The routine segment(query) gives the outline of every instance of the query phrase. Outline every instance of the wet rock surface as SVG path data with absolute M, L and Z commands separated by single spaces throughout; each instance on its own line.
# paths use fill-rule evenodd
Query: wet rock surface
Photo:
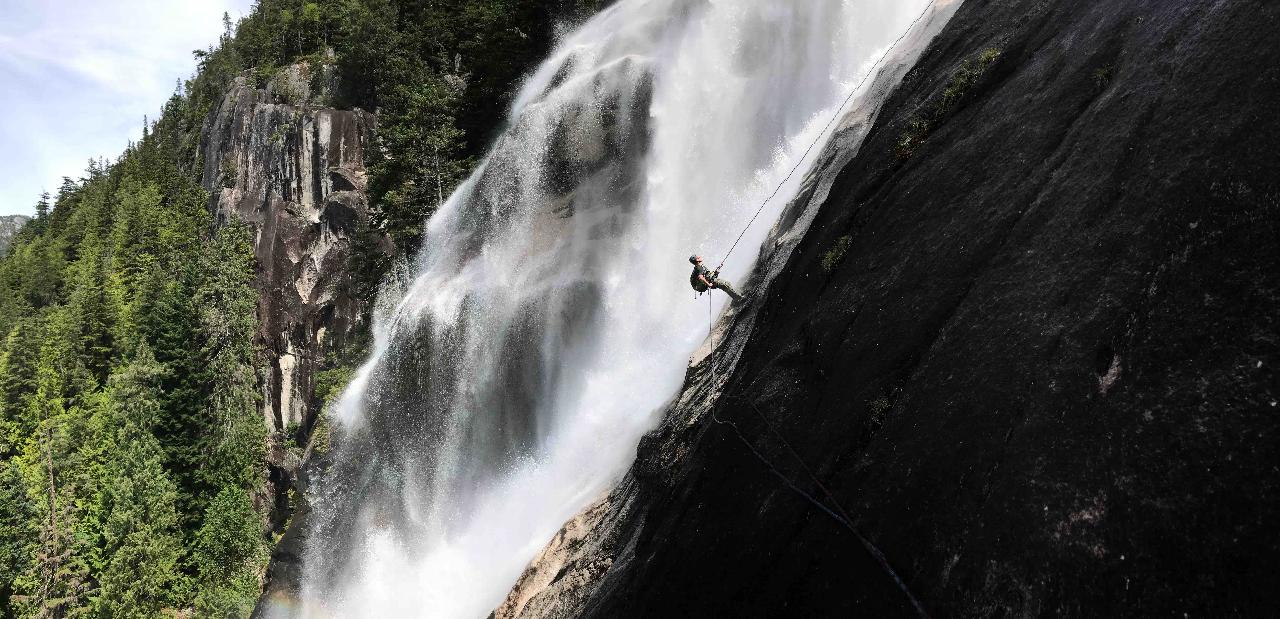
M 847 512 L 933 616 L 1263 616 L 1276 607 L 1280 473 L 1280 376 L 1280 125 L 1273 116 L 1280 91 L 1280 6 L 1248 0 L 1186 3 L 1143 1 L 968 0 L 886 104 L 860 151 L 817 191 L 800 197 L 821 204 L 795 251 L 766 248 L 753 303 L 720 323 L 719 349 L 695 365 L 662 426 L 642 443 L 635 467 L 610 495 L 570 523 L 495 615 L 499 617 L 812 616 L 912 616 L 906 598 L 848 530 L 778 480 L 783 476 L 834 510 Z M 806 469 L 836 498 L 827 498 Z

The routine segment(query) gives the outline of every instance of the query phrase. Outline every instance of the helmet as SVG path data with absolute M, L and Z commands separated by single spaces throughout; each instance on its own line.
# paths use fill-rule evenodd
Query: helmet
M 689 262 L 693 264 L 696 264 L 698 260 L 698 256 L 696 255 L 691 255 L 689 258 Z

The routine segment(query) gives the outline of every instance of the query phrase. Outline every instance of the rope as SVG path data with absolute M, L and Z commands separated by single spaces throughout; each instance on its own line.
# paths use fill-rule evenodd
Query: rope
M 765 457 L 743 433 L 736 423 L 720 419 L 714 405 L 710 409 L 712 421 L 721 426 L 728 427 L 749 452 L 788 488 L 837 522 L 851 533 L 909 601 L 917 616 L 925 619 L 929 617 L 923 606 L 892 567 L 883 552 L 857 530 L 847 512 L 832 493 L 785 438 L 754 403 L 747 401 L 750 406 L 827 499 L 835 506 L 835 511 L 800 487 Z M 765 198 L 734 241 L 715 270 L 718 273 L 751 227 L 769 203 L 793 177 L 858 92 L 888 57 L 889 53 L 933 10 L 936 0 L 932 0 L 925 8 L 886 50 L 871 68 L 851 90 L 822 130 L 772 192 Z M 710 349 L 708 354 L 709 368 L 713 385 L 716 373 L 713 299 L 708 294 L 708 310 Z
M 923 606 L 892 567 L 883 552 L 853 526 L 852 520 L 834 495 L 821 481 L 798 453 L 753 402 L 748 402 L 759 417 L 784 446 L 814 483 L 835 506 L 838 513 L 801 488 L 768 460 L 746 437 L 736 423 L 719 419 L 715 405 L 710 410 L 712 419 L 716 424 L 730 428 L 734 434 L 753 456 L 787 487 L 829 516 L 849 531 L 872 557 L 906 597 L 918 617 L 925 619 L 930 618 Z M 710 350 L 708 354 L 709 370 L 714 384 L 716 372 L 713 302 L 708 294 L 709 301 L 708 305 Z M 739 396 L 734 398 L 743 401 Z
M 852 520 L 837 499 L 810 468 L 798 453 L 753 402 L 748 402 L 760 418 L 794 458 L 810 478 L 834 505 L 842 517 L 838 519 L 855 537 L 864 547 L 908 599 L 919 617 L 928 619 L 928 614 L 918 600 L 911 592 L 905 583 L 891 566 L 883 552 L 857 530 L 852 524 Z
M 852 89 L 820 133 L 804 152 L 788 173 L 769 196 L 765 198 L 726 253 L 716 270 L 719 271 L 724 265 L 739 243 L 771 200 L 780 192 L 783 186 L 791 179 L 834 123 L 839 119 L 844 109 L 885 60 L 890 52 L 898 45 L 933 8 L 936 0 L 931 0 L 922 13 L 913 20 L 906 30 L 887 47 L 885 51 L 872 67 Z

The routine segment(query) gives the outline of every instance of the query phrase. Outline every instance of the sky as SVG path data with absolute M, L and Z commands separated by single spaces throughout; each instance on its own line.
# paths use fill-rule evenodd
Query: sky
M 115 159 L 130 141 L 141 138 L 144 116 L 154 120 L 165 101 L 172 95 L 179 80 L 189 78 L 196 67 L 191 51 L 215 44 L 222 30 L 222 14 L 227 11 L 235 21 L 248 12 L 254 0 L 0 0 L 0 214 L 32 214 L 42 191 L 56 192 L 64 175 L 79 179 L 91 158 Z

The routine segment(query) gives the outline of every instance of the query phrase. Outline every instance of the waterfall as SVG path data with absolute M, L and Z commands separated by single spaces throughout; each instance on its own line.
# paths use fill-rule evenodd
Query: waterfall
M 425 245 L 402 285 L 386 288 L 375 322 L 375 349 L 335 407 L 337 444 L 330 468 L 314 481 L 300 605 L 274 614 L 303 617 L 484 617 L 501 601 L 525 566 L 568 518 L 609 488 L 632 462 L 638 441 L 680 386 L 688 358 L 708 332 L 706 300 L 695 302 L 688 281 L 690 253 L 703 253 L 713 265 L 809 145 L 821 138 L 838 106 L 928 4 L 928 0 L 620 0 L 564 38 L 547 61 L 527 80 L 510 110 L 508 126 L 479 167 L 426 224 Z M 724 275 L 739 282 L 748 274 L 771 222 L 796 190 L 803 167 L 748 231 Z M 850 105 L 864 112 L 884 97 L 868 89 Z

